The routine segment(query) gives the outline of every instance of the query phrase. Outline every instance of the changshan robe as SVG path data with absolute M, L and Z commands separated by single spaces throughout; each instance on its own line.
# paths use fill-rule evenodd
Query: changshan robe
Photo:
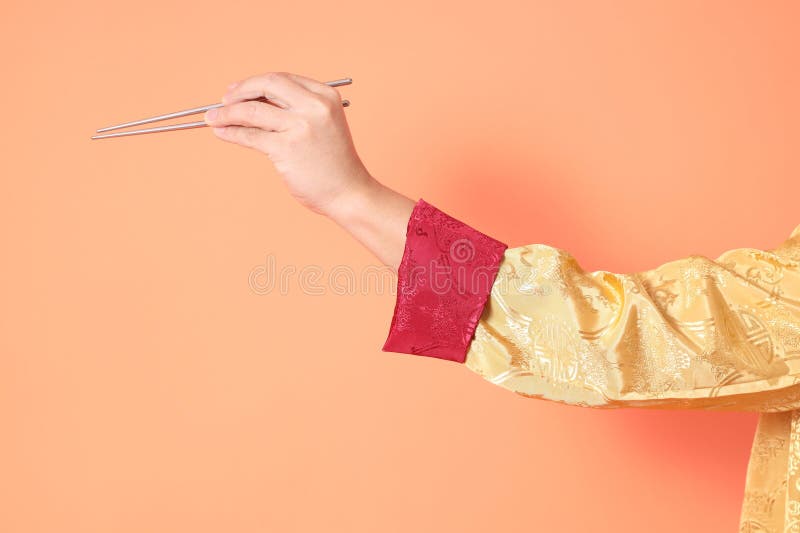
M 800 532 L 800 224 L 773 249 L 740 248 L 728 250 L 714 259 L 696 254 L 644 271 L 627 274 L 583 270 L 569 252 L 539 243 L 511 248 L 419 199 L 408 222 L 404 254 L 398 270 L 397 298 L 389 332 L 383 351 L 429 356 L 457 362 L 492 383 L 520 395 L 594 408 L 638 408 L 755 411 L 760 413 L 745 482 L 745 496 L 740 518 L 740 532 Z

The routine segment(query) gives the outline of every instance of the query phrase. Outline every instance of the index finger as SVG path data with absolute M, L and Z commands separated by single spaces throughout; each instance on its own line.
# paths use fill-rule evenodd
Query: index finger
M 251 77 L 244 80 L 227 91 L 222 99 L 222 103 L 226 105 L 238 101 L 264 97 L 274 102 L 281 104 L 281 107 L 301 107 L 312 95 L 306 88 L 290 77 L 287 73 L 279 72 L 271 72 Z
M 324 97 L 331 98 L 335 98 L 337 101 L 341 99 L 341 95 L 337 89 L 323 82 L 293 73 L 288 73 L 288 76 L 304 87 L 308 90 Z

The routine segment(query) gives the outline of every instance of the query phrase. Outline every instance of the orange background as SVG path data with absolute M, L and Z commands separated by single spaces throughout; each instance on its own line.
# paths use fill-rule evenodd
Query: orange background
M 3 67 L 2 180 L 0 184 L 0 532 L 473 532 L 500 531 L 728 532 L 736 529 L 756 414 L 586 409 L 518 397 L 447 361 L 381 352 L 394 304 L 393 292 L 310 295 L 292 284 L 287 294 L 256 294 L 247 277 L 272 254 L 278 267 L 316 265 L 326 272 L 341 264 L 358 272 L 378 261 L 334 224 L 294 205 L 265 155 L 217 140 L 208 128 L 93 142 L 88 136 L 104 125 L 218 101 L 229 82 L 268 70 L 289 71 L 324 80 L 350 76 L 355 84 L 340 90 L 354 104 L 346 111 L 359 153 L 374 176 L 413 198 L 421 198 L 513 246 L 542 242 L 571 251 L 585 268 L 632 272 L 694 253 L 715 256 L 728 248 L 777 246 L 798 223 L 800 6 L 795 2 L 593 2 L 296 2 L 80 1 L 6 4 L 0 23 Z

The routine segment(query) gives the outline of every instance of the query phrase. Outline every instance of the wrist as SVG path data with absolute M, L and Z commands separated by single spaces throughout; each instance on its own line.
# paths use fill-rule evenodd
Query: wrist
M 403 255 L 407 225 L 415 204 L 413 200 L 382 184 L 366 172 L 345 191 L 338 195 L 334 201 L 330 202 L 324 214 L 344 229 L 359 241 L 383 263 L 396 272 Z
M 365 170 L 354 177 L 345 189 L 341 191 L 321 209 L 320 213 L 337 223 L 345 227 L 356 222 L 371 210 L 375 204 L 383 186 Z

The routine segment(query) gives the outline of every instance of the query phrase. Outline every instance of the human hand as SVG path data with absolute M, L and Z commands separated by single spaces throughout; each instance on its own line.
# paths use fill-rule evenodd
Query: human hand
M 354 197 L 373 187 L 376 183 L 363 164 L 356 152 L 345 116 L 340 93 L 336 88 L 309 78 L 286 72 L 271 72 L 248 78 L 230 86 L 222 99 L 223 107 L 210 110 L 204 116 L 205 122 L 213 127 L 214 134 L 223 140 L 261 151 L 270 158 L 293 197 L 304 206 L 317 213 L 331 217 Z M 255 98 L 267 98 L 260 101 Z

